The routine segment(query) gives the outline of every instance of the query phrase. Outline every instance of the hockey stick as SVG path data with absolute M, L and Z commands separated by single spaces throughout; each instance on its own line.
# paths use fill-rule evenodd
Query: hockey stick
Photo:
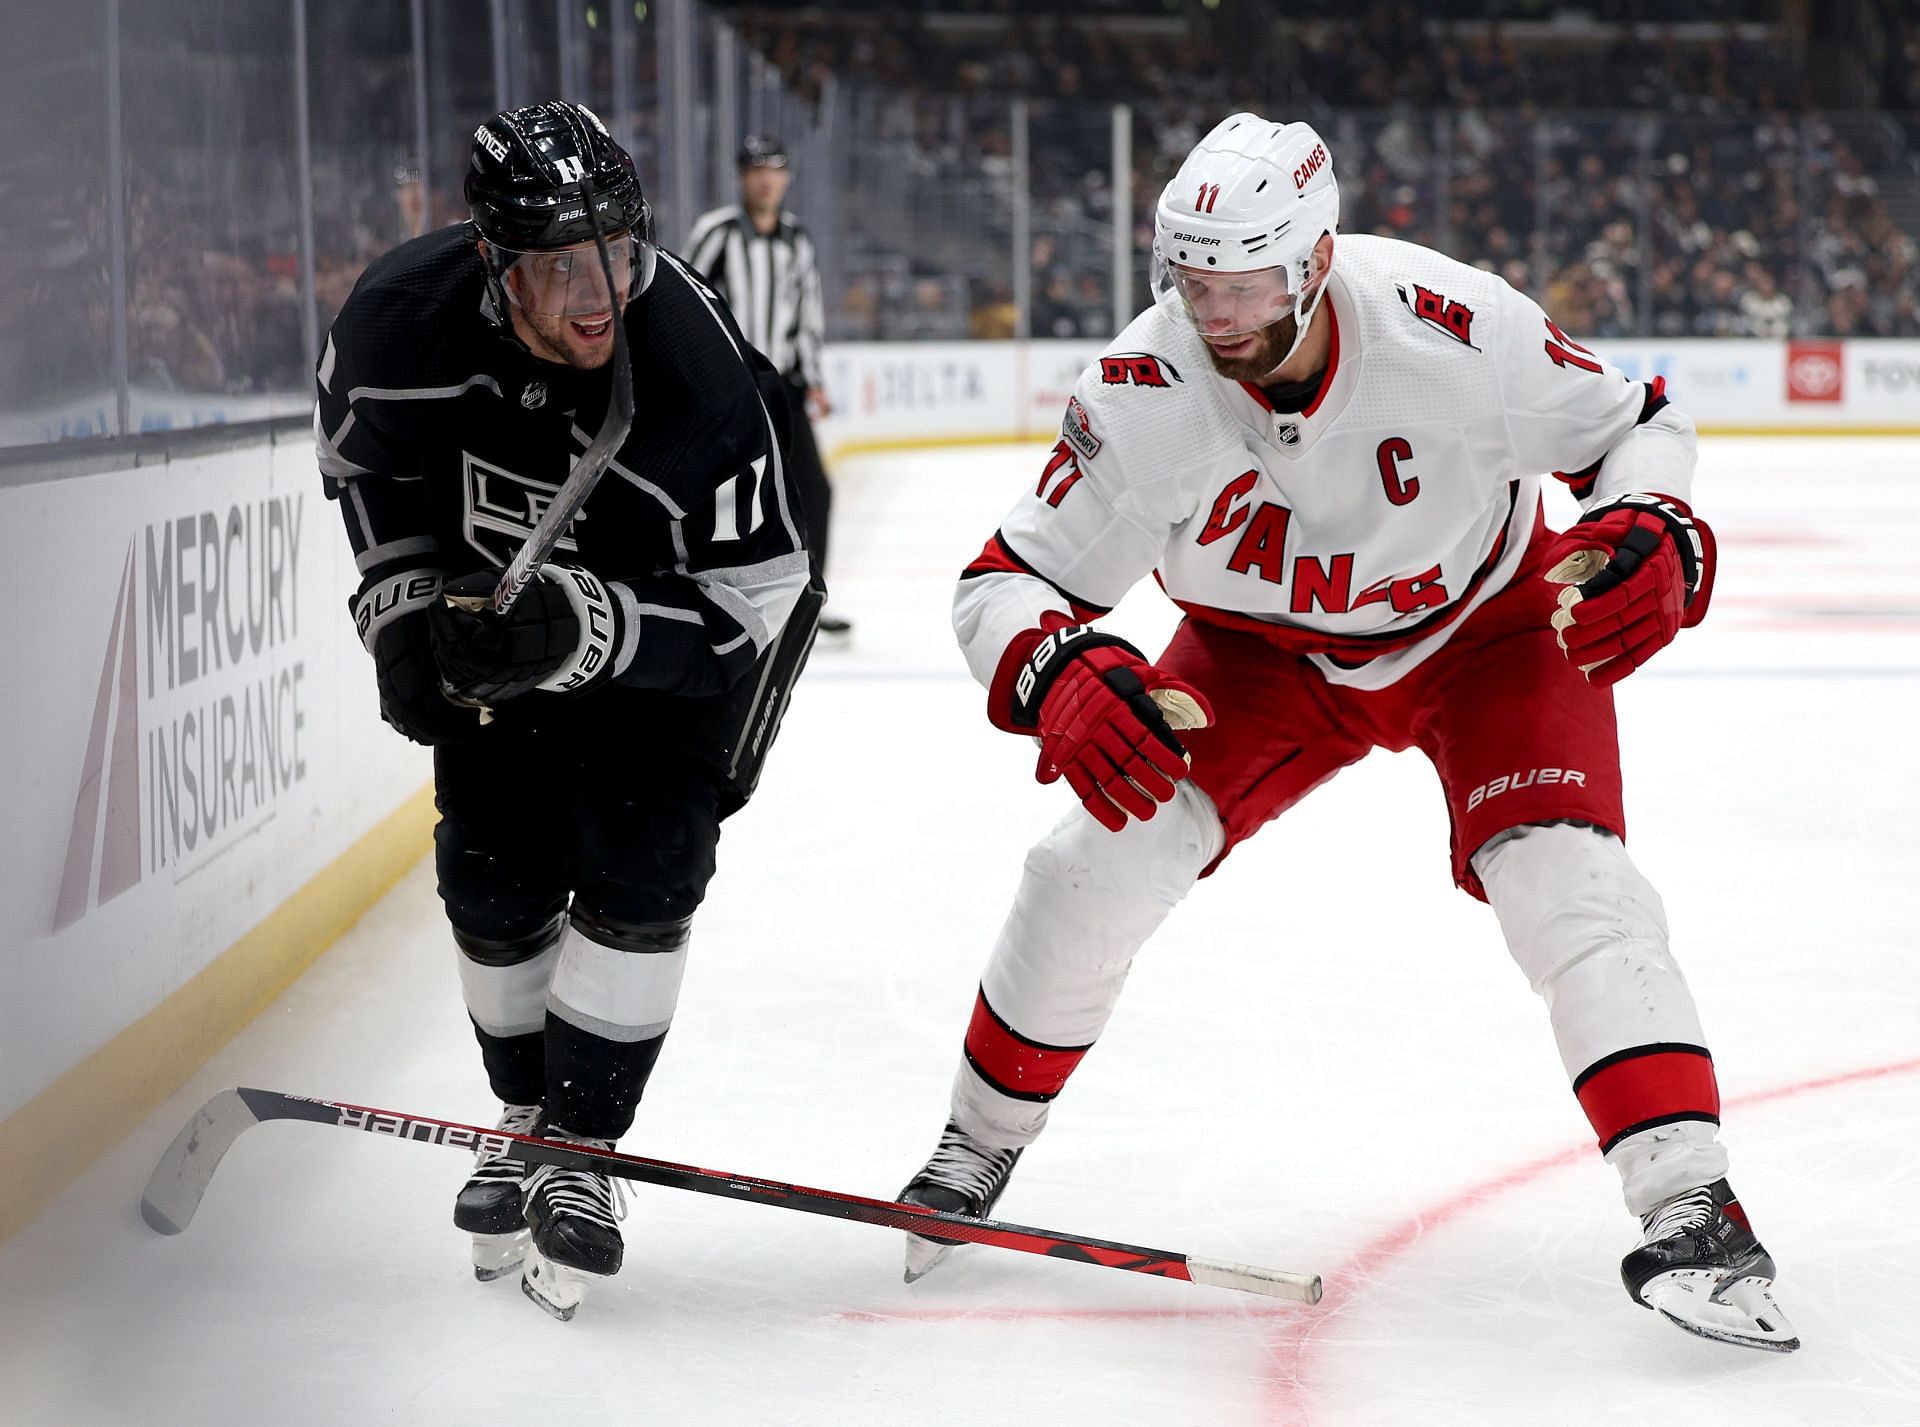
M 595 207 L 591 186 L 583 179 L 580 186 L 612 309 L 614 344 L 611 397 L 600 429 L 569 472 L 540 521 L 506 567 L 491 597 L 490 606 L 496 615 L 505 615 L 515 604 L 539 565 L 543 563 L 597 484 L 630 433 L 634 410 L 633 386 L 621 305 L 612 297 L 615 291 L 610 255 Z
M 216 1094 L 192 1117 L 160 1159 L 146 1187 L 140 1210 L 147 1224 L 161 1234 L 178 1234 L 189 1225 L 222 1158 L 244 1131 L 265 1120 L 297 1120 L 476 1151 L 506 1153 L 525 1163 L 597 1171 L 619 1178 L 925 1234 L 937 1226 L 940 1237 L 1316 1304 L 1322 1295 L 1319 1275 L 1287 1272 L 946 1213 L 914 1205 L 879 1200 L 577 1146 L 442 1120 L 250 1088 L 237 1088 Z

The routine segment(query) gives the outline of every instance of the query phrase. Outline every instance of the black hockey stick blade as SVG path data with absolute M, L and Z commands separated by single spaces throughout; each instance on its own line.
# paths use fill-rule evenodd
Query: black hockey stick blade
M 546 560 L 629 436 L 635 408 L 630 361 L 624 329 L 625 313 L 611 296 L 615 289 L 610 256 L 590 185 L 583 179 L 580 186 L 609 298 L 613 303 L 613 353 L 609 405 L 598 432 L 574 465 L 539 522 L 503 572 L 491 599 L 491 610 L 504 616 L 516 603 L 538 566 Z
M 142 1217 L 158 1232 L 175 1235 L 189 1226 L 223 1156 L 245 1129 L 266 1120 L 297 1120 L 474 1151 L 506 1152 L 522 1162 L 597 1171 L 623 1179 L 897 1229 L 1156 1276 L 1312 1303 L 1321 1301 L 1320 1276 L 1277 1270 L 952 1214 L 913 1205 L 812 1188 L 514 1134 L 450 1121 L 241 1087 L 216 1095 L 187 1123 L 157 1164 L 142 1199 Z

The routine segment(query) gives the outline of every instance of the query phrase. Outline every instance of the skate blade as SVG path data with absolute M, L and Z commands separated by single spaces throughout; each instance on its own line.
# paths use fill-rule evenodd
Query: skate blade
M 506 1276 L 521 1268 L 530 1247 L 530 1233 L 524 1229 L 510 1234 L 472 1234 L 472 1260 L 475 1279 L 481 1282 L 491 1282 Z
M 935 1242 L 909 1232 L 906 1237 L 904 1282 L 911 1284 L 923 1276 L 949 1256 L 957 1244 Z
M 1702 1338 L 1763 1351 L 1786 1353 L 1799 1349 L 1800 1339 L 1772 1296 L 1770 1281 L 1749 1276 L 1718 1284 L 1712 1275 L 1694 1272 L 1673 1272 L 1654 1279 L 1642 1291 L 1643 1300 L 1676 1327 Z
M 595 1276 L 555 1263 L 530 1245 L 527 1251 L 521 1279 L 521 1288 L 524 1295 L 561 1322 L 571 1321 L 584 1296 L 587 1283 Z

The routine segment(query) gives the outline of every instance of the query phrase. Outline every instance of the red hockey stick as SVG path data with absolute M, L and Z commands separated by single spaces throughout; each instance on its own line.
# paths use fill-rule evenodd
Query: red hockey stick
M 951 1214 L 916 1206 L 703 1169 L 420 1116 L 241 1087 L 216 1094 L 193 1117 L 162 1156 L 147 1184 L 140 1209 L 148 1225 L 164 1235 L 181 1233 L 191 1221 L 223 1156 L 243 1131 L 264 1120 L 298 1120 L 474 1151 L 508 1152 L 521 1162 L 599 1171 L 619 1178 L 921 1233 L 938 1228 L 939 1237 L 1312 1303 L 1322 1297 L 1319 1275 L 1281 1271 Z

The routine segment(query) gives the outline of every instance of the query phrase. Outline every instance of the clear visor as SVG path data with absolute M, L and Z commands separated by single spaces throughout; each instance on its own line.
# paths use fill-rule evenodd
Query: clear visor
M 540 315 L 573 317 L 610 314 L 613 307 L 596 245 L 590 241 L 564 248 L 525 252 L 496 246 L 492 250 L 500 280 L 510 300 L 525 311 Z M 606 238 L 614 286 L 623 301 L 633 294 L 635 275 L 641 268 L 642 240 L 630 230 Z
M 1216 272 L 1172 264 L 1157 256 L 1153 273 L 1156 300 L 1169 289 L 1176 294 L 1189 320 L 1200 334 L 1207 337 L 1230 337 L 1258 332 L 1294 312 L 1295 304 L 1289 269 L 1286 265 L 1241 272 Z

